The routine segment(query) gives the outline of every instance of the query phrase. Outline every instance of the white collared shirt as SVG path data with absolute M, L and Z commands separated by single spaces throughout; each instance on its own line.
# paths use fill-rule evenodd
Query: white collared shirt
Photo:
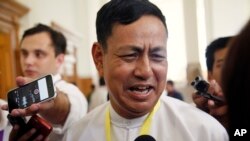
M 153 117 L 150 132 L 149 134 L 157 141 L 223 141 L 227 141 L 228 137 L 227 133 L 223 126 L 215 119 L 211 116 L 204 112 L 184 102 L 175 99 L 170 97 L 160 97 L 161 102 L 160 107 Z M 89 141 L 106 141 L 105 128 L 105 110 L 107 106 L 113 107 L 108 102 L 93 110 L 82 119 L 71 127 L 66 134 L 63 140 L 66 141 L 80 141 L 84 140 Z M 126 119 L 120 116 L 111 107 L 110 115 L 111 113 L 111 135 L 112 141 L 132 141 L 139 136 L 139 132 L 144 120 L 145 120 L 146 116 L 141 117 L 133 119 Z

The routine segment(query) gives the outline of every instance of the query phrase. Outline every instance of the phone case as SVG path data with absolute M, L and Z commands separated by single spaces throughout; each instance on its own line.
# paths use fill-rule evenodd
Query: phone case
M 8 116 L 7 116 L 9 121 L 12 125 L 13 127 L 16 124 L 18 124 L 20 127 L 19 131 L 16 136 L 14 140 L 18 140 L 21 136 L 25 134 L 33 128 L 37 129 L 36 130 L 35 134 L 33 134 L 31 138 L 27 141 L 33 141 L 37 136 L 42 135 L 43 135 L 43 140 L 50 134 L 53 128 L 47 121 L 40 117 L 34 114 L 26 124 L 26 119 L 22 117 L 15 117 L 8 114 Z
M 37 130 L 35 134 L 32 136 L 30 140 L 36 139 L 35 138 L 39 135 L 43 135 L 44 139 L 43 137 L 44 140 L 51 132 L 53 128 L 47 121 L 37 115 L 33 115 L 29 121 L 28 122 L 26 126 L 26 130 L 31 130 L 29 129 L 35 128 Z

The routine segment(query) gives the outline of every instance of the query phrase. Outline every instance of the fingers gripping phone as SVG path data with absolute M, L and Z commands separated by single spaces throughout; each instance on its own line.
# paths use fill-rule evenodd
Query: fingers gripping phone
M 35 138 L 39 135 L 43 135 L 43 139 L 44 139 L 49 135 L 53 128 L 47 121 L 37 115 L 33 115 L 26 125 L 26 130 L 28 130 L 28 131 L 32 129 L 33 128 L 37 129 L 36 130 L 35 134 L 32 136 L 30 140 L 36 139 Z
M 208 99 L 209 99 L 213 100 L 217 102 L 223 102 L 225 101 L 221 98 L 217 96 L 211 95 L 213 94 L 208 93 L 208 88 L 209 90 L 210 85 L 209 83 L 202 79 L 200 78 L 202 77 L 197 76 L 191 83 L 191 85 L 198 91 L 197 95 L 198 94 Z
M 20 126 L 19 131 L 15 137 L 15 140 L 19 139 L 20 137 L 29 131 L 33 128 L 36 129 L 36 132 L 30 137 L 28 141 L 32 141 L 33 140 L 40 135 L 42 135 L 44 140 L 48 135 L 49 135 L 53 128 L 47 121 L 36 115 L 33 115 L 27 123 L 26 122 L 25 118 L 21 117 L 14 117 L 9 114 L 7 116 L 10 122 L 13 126 L 16 124 L 18 124 Z
M 50 100 L 56 97 L 56 95 L 53 83 L 52 75 L 47 75 L 45 76 L 40 78 L 24 85 L 20 87 L 14 89 L 10 91 L 9 91 L 7 95 L 8 99 L 9 112 L 10 112 L 14 109 L 21 108 L 21 109 L 29 107 L 32 104 Z

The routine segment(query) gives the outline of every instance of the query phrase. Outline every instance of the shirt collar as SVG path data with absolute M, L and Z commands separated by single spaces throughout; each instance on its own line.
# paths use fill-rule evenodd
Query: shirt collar
M 136 128 L 142 126 L 142 125 L 144 121 L 148 115 L 148 114 L 145 115 L 141 117 L 131 119 L 127 119 L 123 117 L 122 117 L 117 113 L 116 112 L 111 105 L 110 103 L 110 111 L 111 123 L 116 126 L 124 128 L 129 128 L 127 129 Z
M 52 75 L 53 81 L 54 84 L 61 80 L 62 78 L 60 74 L 54 74 L 56 75 Z

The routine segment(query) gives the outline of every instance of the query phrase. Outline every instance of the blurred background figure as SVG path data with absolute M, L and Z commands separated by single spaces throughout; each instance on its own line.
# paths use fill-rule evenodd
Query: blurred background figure
M 175 85 L 173 80 L 168 80 L 166 84 L 166 88 L 167 94 L 168 96 L 176 98 L 183 101 L 183 97 L 181 93 L 180 92 L 176 90 Z
M 214 86 L 216 84 L 217 89 L 221 89 L 221 71 L 223 67 L 226 56 L 229 48 L 228 43 L 232 40 L 233 36 L 227 36 L 225 37 L 221 37 L 214 40 L 207 46 L 205 55 L 206 59 L 207 71 L 207 79 L 210 83 L 210 84 Z M 208 100 L 208 99 L 201 96 L 195 92 L 192 96 L 194 102 L 197 108 L 198 108 L 208 113 L 214 117 L 226 128 L 228 127 L 227 103 L 219 103 L 221 104 L 216 103 L 212 100 Z M 224 95 L 221 91 L 220 93 L 211 93 L 213 94 L 220 97 L 224 100 Z
M 17 109 L 12 110 L 11 116 L 29 116 L 34 114 L 38 114 L 53 125 L 53 130 L 49 136 L 49 140 L 57 141 L 61 140 L 64 134 L 71 125 L 78 120 L 84 116 L 87 112 L 88 107 L 86 98 L 79 88 L 74 85 L 63 80 L 59 70 L 64 62 L 66 51 L 67 43 L 64 35 L 60 32 L 59 32 L 44 24 L 38 24 L 26 30 L 23 34 L 20 44 L 20 62 L 22 70 L 24 77 L 17 77 L 16 81 L 19 87 L 20 86 L 27 82 L 28 78 L 35 79 L 48 74 L 53 74 L 53 81 L 54 85 L 57 90 L 57 96 L 52 100 L 48 102 L 43 102 L 38 105 L 34 104 L 25 109 Z M 23 132 L 17 128 L 13 128 L 12 133 Z M 10 134 L 10 140 L 15 138 L 15 134 Z M 28 132 L 23 135 L 23 137 L 32 133 Z M 12 112 L 15 110 L 18 112 Z
M 90 97 L 89 108 L 88 112 L 89 111 L 90 111 L 96 107 L 108 101 L 108 92 L 107 88 L 105 84 L 104 78 L 102 77 L 100 77 L 99 80 L 99 86 L 95 87 L 94 91 L 93 92 Z

